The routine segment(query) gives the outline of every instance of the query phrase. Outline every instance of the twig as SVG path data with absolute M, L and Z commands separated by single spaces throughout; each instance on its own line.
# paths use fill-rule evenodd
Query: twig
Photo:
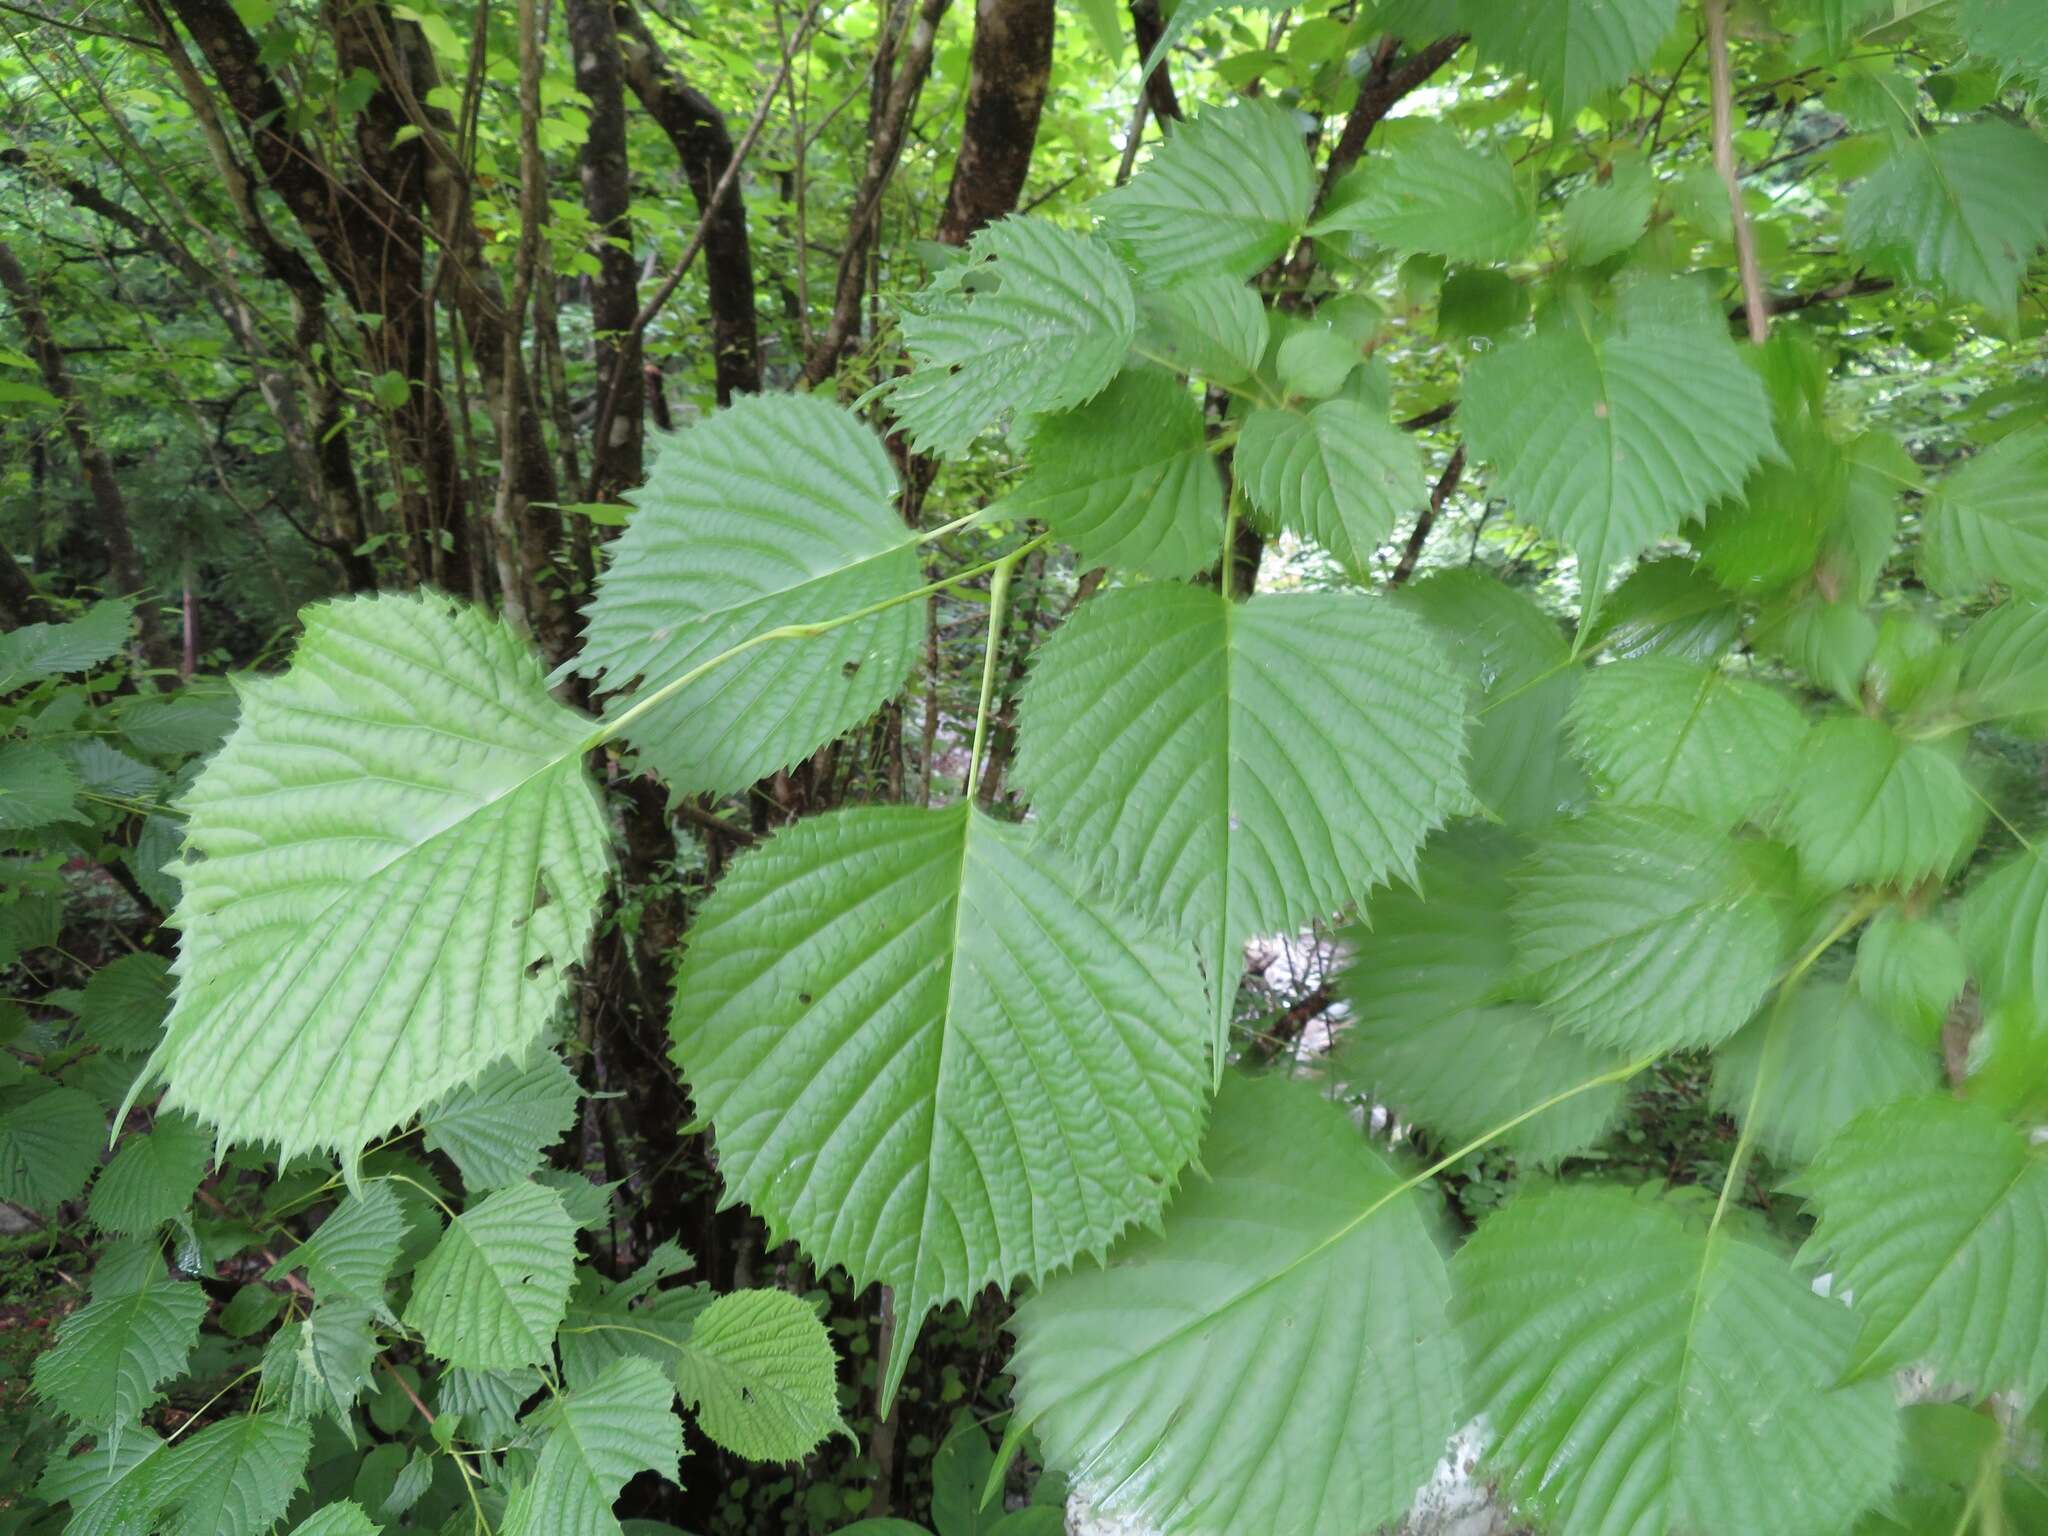
M 1454 451 L 1444 470 L 1432 490 L 1428 505 L 1419 517 L 1389 580 L 1389 587 L 1399 587 L 1412 576 L 1435 522 L 1448 498 L 1458 487 L 1466 461 L 1466 447 L 1461 443 Z
M 1729 198 L 1750 341 L 1761 347 L 1768 339 L 1770 314 L 1753 233 L 1743 203 L 1733 144 L 1731 70 L 1728 50 L 1726 0 L 1703 0 L 1710 68 L 1712 104 L 1712 136 L 1714 163 Z

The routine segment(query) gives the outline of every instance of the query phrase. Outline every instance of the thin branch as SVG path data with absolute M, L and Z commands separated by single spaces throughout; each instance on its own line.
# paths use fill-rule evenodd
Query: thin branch
M 1769 338 L 1770 313 L 1754 236 L 1743 202 L 1733 142 L 1731 69 L 1728 50 L 1726 0 L 1703 0 L 1710 69 L 1712 104 L 1712 138 L 1714 162 L 1729 199 L 1750 341 L 1761 347 Z
M 1389 580 L 1389 587 L 1399 587 L 1412 576 L 1436 520 L 1450 496 L 1459 485 L 1466 462 L 1466 447 L 1461 443 L 1455 450 L 1433 489 L 1427 506 L 1420 515 Z

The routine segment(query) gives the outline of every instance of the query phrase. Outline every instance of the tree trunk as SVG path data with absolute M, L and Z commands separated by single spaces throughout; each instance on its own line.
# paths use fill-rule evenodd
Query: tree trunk
M 610 0 L 567 0 L 567 29 L 577 85 L 591 102 L 590 123 L 581 154 L 580 173 L 584 206 L 596 233 L 595 253 L 599 269 L 590 289 L 597 399 L 616 394 L 616 405 L 602 442 L 594 442 L 586 500 L 610 503 L 643 479 L 644 412 L 642 339 L 633 326 L 639 305 L 636 261 L 632 248 L 630 167 L 628 163 L 620 43 Z
M 1055 26 L 1054 0 L 978 0 L 963 134 L 936 239 L 946 244 L 961 246 L 980 228 L 1015 209 L 1027 176 L 1049 79 Z
M 39 367 L 45 389 L 58 400 L 65 431 L 87 481 L 97 537 L 107 556 L 111 583 L 118 596 L 140 596 L 136 609 L 140 647 L 150 666 L 170 669 L 177 663 L 177 649 L 147 591 L 147 584 L 131 535 L 124 499 L 111 462 L 89 429 L 40 302 L 8 244 L 0 240 L 0 286 L 8 294 Z
M 629 0 L 615 0 L 613 16 L 622 47 L 625 77 L 644 107 L 663 129 L 677 152 L 701 214 L 707 221 L 703 252 L 713 335 L 716 402 L 726 406 L 736 394 L 758 392 L 762 384 L 754 279 L 745 210 L 736 181 L 714 211 L 706 206 L 733 158 L 734 146 L 722 115 L 709 99 L 686 84 Z

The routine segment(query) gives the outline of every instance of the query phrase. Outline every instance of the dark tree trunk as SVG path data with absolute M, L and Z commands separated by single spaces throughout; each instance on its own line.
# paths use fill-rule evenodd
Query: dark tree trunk
M 591 120 L 579 163 L 583 203 L 597 234 L 598 272 L 591 286 L 591 311 L 597 399 L 617 398 L 603 441 L 594 443 L 586 499 L 608 503 L 643 478 L 644 406 L 641 336 L 633 327 L 638 308 L 637 264 L 633 250 L 621 52 L 610 0 L 567 0 L 567 31 L 578 87 L 591 102 Z
M 761 376 L 755 285 L 745 211 L 737 180 L 714 210 L 707 205 L 733 158 L 733 141 L 718 107 L 683 79 L 628 0 L 615 0 L 613 15 L 622 48 L 626 81 L 673 144 L 706 226 L 703 252 L 713 335 L 715 388 L 719 405 L 729 404 L 735 394 L 759 392 Z
M 980 228 L 1016 208 L 1027 176 L 1049 79 L 1055 27 L 1054 0 L 978 0 L 963 133 L 936 238 L 945 244 L 962 245 Z

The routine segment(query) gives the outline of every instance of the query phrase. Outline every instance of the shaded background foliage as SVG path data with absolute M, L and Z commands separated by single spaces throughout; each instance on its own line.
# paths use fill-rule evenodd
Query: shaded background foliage
M 1669 263 L 1703 250 L 1735 328 L 1744 323 L 1739 251 L 1714 163 L 1706 59 L 1690 13 L 1632 81 L 1546 132 L 1538 88 L 1467 44 L 1452 6 L 1404 0 L 1226 12 L 1184 4 L 1167 62 L 1142 72 L 1168 21 L 1153 0 L 1056 8 L 1050 0 L 642 3 L 318 4 L 281 0 L 154 0 L 74 6 L 32 0 L 0 10 L 0 274 L 12 319 L 0 342 L 0 612 L 8 627 L 72 617 L 96 596 L 140 596 L 134 658 L 35 698 L 104 716 L 144 771 L 99 796 L 79 859 L 10 861 L 5 1026 L 28 1053 L 117 957 L 168 955 L 165 805 L 232 717 L 210 677 L 279 660 L 308 600 L 425 583 L 499 607 L 555 665 L 575 653 L 582 606 L 661 435 L 749 392 L 804 387 L 856 401 L 904 369 L 900 307 L 988 222 L 1026 208 L 1078 226 L 1196 101 L 1256 95 L 1293 111 L 1316 152 L 1319 209 L 1342 216 L 1344 172 L 1429 117 L 1507 150 L 1544 238 L 1515 271 L 1305 240 L 1260 279 L 1282 306 L 1354 326 L 1375 383 L 1429 456 L 1390 543 L 1357 559 L 1392 586 L 1439 567 L 1479 565 L 1564 613 L 1580 598 L 1573 557 L 1516 518 L 1496 482 L 1470 464 L 1458 417 L 1459 353 L 1483 354 L 1528 312 L 1528 282 L 1561 260 Z M 701 1531 L 828 1530 L 860 1513 L 942 1518 L 949 1433 L 1007 1408 L 1005 1303 L 991 1295 L 930 1325 L 896 1415 L 877 1421 L 874 1379 L 892 1324 L 883 1301 L 809 1265 L 730 1207 L 667 1051 L 669 961 L 696 902 L 737 854 L 795 817 L 846 803 L 957 799 L 966 785 L 987 595 L 970 587 L 932 597 L 932 638 L 917 676 L 870 724 L 738 795 L 677 800 L 620 758 L 606 784 L 625 875 L 575 988 L 574 1065 L 588 1098 L 552 1161 L 617 1186 L 594 1249 L 621 1276 L 676 1238 L 717 1290 L 770 1284 L 820 1298 L 843 1354 L 842 1411 L 853 1431 L 791 1469 L 756 1469 L 694 1440 L 681 1491 L 635 1484 L 623 1508 Z M 2042 282 L 2023 273 L 2015 308 L 1971 307 L 1846 255 L 1831 234 L 1849 188 L 1877 167 L 1865 129 L 1885 116 L 2034 111 L 2003 65 L 1969 55 L 1941 15 L 1906 6 L 1757 2 L 1731 7 L 1743 86 L 1731 135 L 1773 313 L 1812 349 L 1851 425 L 1882 426 L 1928 471 L 2001 439 L 2048 409 Z M 1235 1008 L 1233 1046 L 1247 1061 L 1317 1060 L 1344 1021 L 1329 931 L 1265 941 Z M 1714 1186 L 1734 1137 L 1695 1061 L 1666 1064 L 1591 1162 Z M 25 1415 L 25 1365 L 81 1290 L 101 1242 L 68 1206 L 8 1237 L 6 1414 Z M 1040 548 L 1019 568 L 1000 645 L 983 803 L 1013 809 L 1014 698 L 1032 650 L 1102 579 L 1062 550 Z M 890 435 L 906 523 L 931 529 L 1013 492 L 1021 465 L 1002 441 L 943 466 Z M 268 1266 L 250 1252 L 269 1177 L 253 1160 L 215 1176 L 197 1233 L 223 1303 Z M 1241 529 L 1233 583 L 1316 588 L 1339 577 L 1331 551 Z M 1473 1155 L 1450 1179 L 1451 1220 L 1472 1224 L 1522 1175 L 1509 1153 Z M 166 1428 L 209 1404 L 251 1346 L 209 1330 L 205 1357 L 164 1409 Z M 934 562 L 968 564 L 1030 516 L 1028 506 L 934 541 Z M 1998 741 L 2014 820 L 2041 799 L 2040 748 Z M 1911 613 L 1929 599 L 1903 555 L 1879 582 L 1879 607 Z M 1765 1168 L 1750 1177 L 1749 1201 L 1792 1234 L 1801 1223 Z M 368 1417 L 395 1444 L 412 1404 L 380 1384 Z M 180 711 L 153 739 L 127 722 L 163 693 Z M 51 1434 L 25 1434 L 13 1473 L 25 1487 Z

